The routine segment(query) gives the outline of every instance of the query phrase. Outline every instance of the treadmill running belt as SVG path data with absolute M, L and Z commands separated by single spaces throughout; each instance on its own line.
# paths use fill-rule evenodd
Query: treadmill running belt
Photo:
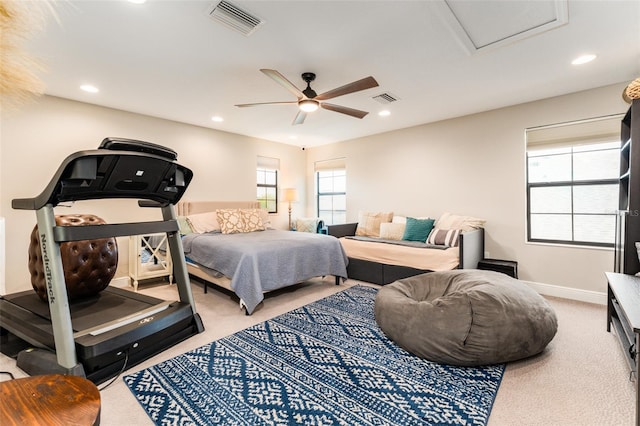
M 140 311 L 165 301 L 125 290 L 109 287 L 95 296 L 75 301 L 69 305 L 74 333 L 80 331 L 95 327 Z M 30 311 L 37 315 L 50 321 L 49 303 L 43 301 L 31 290 L 10 295 L 4 297 L 14 304 Z M 122 298 L 123 292 L 127 296 Z

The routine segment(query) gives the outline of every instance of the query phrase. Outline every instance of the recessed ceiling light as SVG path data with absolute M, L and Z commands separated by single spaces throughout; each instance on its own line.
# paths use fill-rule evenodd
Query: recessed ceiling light
M 88 84 L 84 84 L 80 86 L 80 89 L 86 92 L 93 93 L 98 93 L 99 91 L 100 90 L 96 87 L 92 85 Z
M 596 55 L 592 54 L 587 54 L 579 57 L 575 59 L 570 63 L 573 65 L 580 65 L 585 64 L 592 61 L 596 58 Z
M 142 4 L 146 2 L 146 0 L 127 0 L 131 3 L 138 4 Z
M 212 121 L 217 122 L 222 122 L 225 120 L 222 117 L 218 116 L 213 116 L 211 119 Z
M 381 116 L 389 116 L 391 114 L 389 110 L 382 110 L 378 112 L 378 115 Z

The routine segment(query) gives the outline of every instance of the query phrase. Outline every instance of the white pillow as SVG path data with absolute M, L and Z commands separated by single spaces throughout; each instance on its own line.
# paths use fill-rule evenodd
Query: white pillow
M 394 215 L 392 221 L 390 222 L 395 223 L 397 223 L 406 224 L 407 218 L 404 216 L 400 216 Z M 428 219 L 432 219 L 429 217 L 415 217 L 415 219 L 423 220 Z
M 267 210 L 263 208 L 260 208 L 259 210 L 262 221 L 265 228 L 266 229 L 271 229 L 272 226 L 271 221 L 269 214 Z
M 406 217 L 404 216 L 394 215 L 391 222 L 395 224 L 406 224 Z
M 390 223 L 380 223 L 380 239 L 397 240 L 402 240 L 404 234 L 406 223 Z
M 486 220 L 469 216 L 454 215 L 445 211 L 436 222 L 435 225 L 436 228 L 447 229 L 458 229 L 464 231 L 470 231 L 470 230 L 482 228 L 486 222 Z
M 221 229 L 215 212 L 205 212 L 207 213 L 193 214 L 186 217 L 186 221 L 190 226 L 194 233 L 199 233 L 214 232 L 218 231 L 218 233 Z

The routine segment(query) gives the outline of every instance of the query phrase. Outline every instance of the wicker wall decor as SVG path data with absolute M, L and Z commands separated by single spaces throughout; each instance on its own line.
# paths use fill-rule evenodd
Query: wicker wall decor
M 637 78 L 628 85 L 623 92 L 623 98 L 627 103 L 631 103 L 632 99 L 640 99 L 640 78 Z

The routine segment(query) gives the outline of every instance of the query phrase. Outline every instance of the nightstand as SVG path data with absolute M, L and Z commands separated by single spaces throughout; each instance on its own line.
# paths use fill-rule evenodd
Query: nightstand
M 503 273 L 514 278 L 518 279 L 517 268 L 517 262 L 508 260 L 494 259 L 485 258 L 478 262 L 478 269 L 483 270 L 489 270 Z
M 140 280 L 163 277 L 167 276 L 171 285 L 173 274 L 173 267 L 168 245 L 166 234 L 153 234 L 151 235 L 138 235 L 129 237 L 129 274 L 135 291 L 138 291 L 138 285 Z

